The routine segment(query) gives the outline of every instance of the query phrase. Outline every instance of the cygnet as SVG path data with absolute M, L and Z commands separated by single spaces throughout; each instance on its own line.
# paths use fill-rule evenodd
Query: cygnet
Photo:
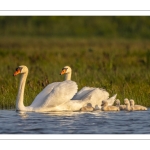
M 124 103 L 126 106 L 125 110 L 127 111 L 131 111 L 132 110 L 130 104 L 129 100 L 126 98 L 124 99 Z
M 147 110 L 147 108 L 143 106 L 139 105 L 135 105 L 135 103 L 133 99 L 130 100 L 130 105 L 132 109 L 132 110 L 136 111 L 141 110 Z
M 118 108 L 119 107 L 120 110 L 125 110 L 126 109 L 126 105 L 120 105 L 120 100 L 118 99 L 116 99 L 115 104 Z
M 104 111 L 119 111 L 120 110 L 119 107 L 115 106 L 108 106 L 108 102 L 105 100 L 103 100 L 101 106 L 102 106 L 101 110 Z
M 82 107 L 82 108 L 79 110 L 84 112 L 87 111 L 85 112 L 92 111 L 95 109 L 93 108 L 91 103 L 88 103 L 87 106 Z

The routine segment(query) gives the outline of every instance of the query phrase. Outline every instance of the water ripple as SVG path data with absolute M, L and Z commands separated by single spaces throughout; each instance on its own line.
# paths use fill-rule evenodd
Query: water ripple
M 86 112 L 52 112 L 48 113 L 48 112 L 44 113 L 24 112 L 17 112 L 13 110 L 0 110 L 0 121 L 1 119 L 0 126 L 1 130 L 0 131 L 1 134 L 149 134 L 150 132 L 150 109 L 147 111 L 125 112 L 126 111 L 114 112 L 104 112 L 100 111 L 90 112 L 86 113 Z

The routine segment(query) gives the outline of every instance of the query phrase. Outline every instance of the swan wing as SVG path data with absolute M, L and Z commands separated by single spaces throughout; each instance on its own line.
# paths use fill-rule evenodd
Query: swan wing
M 117 94 L 111 97 L 112 98 L 107 98 L 109 97 L 109 93 L 102 89 L 99 89 L 97 88 L 87 94 L 86 96 L 85 94 L 82 100 L 68 100 L 68 101 L 56 106 L 46 107 L 45 110 L 48 111 L 78 111 L 83 107 L 87 105 L 89 103 L 91 103 L 93 107 L 99 106 L 98 107 L 98 108 L 102 108 L 101 107 L 102 100 L 107 100 L 111 103 L 108 104 L 112 104 L 115 100 Z M 100 96 L 97 96 L 98 95 Z
M 84 87 L 77 93 L 76 93 L 72 99 L 73 100 L 80 100 L 86 95 L 95 89 L 97 88 L 89 87 Z
M 109 98 L 109 94 L 106 90 L 98 88 L 92 88 L 94 89 L 90 90 L 90 92 L 86 92 L 86 94 L 82 95 L 80 102 L 81 100 L 82 102 L 82 107 L 86 105 L 88 104 L 86 103 L 91 103 L 94 108 L 97 104 L 99 106 L 100 105 L 101 106 L 102 101 L 108 99 Z M 70 100 L 73 101 L 75 100 Z
M 81 100 L 72 100 L 68 101 L 59 105 L 55 107 L 49 108 L 47 108 L 47 111 L 79 111 L 82 107 L 84 104 L 85 103 Z
M 43 108 L 54 107 L 59 105 L 68 101 L 70 101 L 70 100 L 77 92 L 78 87 L 77 86 L 76 82 L 70 80 L 66 80 L 66 81 L 61 82 L 57 85 L 59 86 L 54 87 L 52 91 L 47 95 L 44 101 L 45 101 L 43 105 L 42 106 Z
M 109 106 L 112 106 L 114 103 L 116 99 L 117 94 L 115 94 L 115 95 L 111 97 L 108 99 L 107 100 Z
M 49 94 L 49 92 L 50 94 L 52 90 L 60 84 L 60 82 L 56 82 L 52 83 L 48 85 L 36 96 L 34 100 L 30 106 L 33 107 L 39 107 L 44 103 L 46 98 Z
M 87 106 L 88 103 L 92 103 L 91 104 L 94 108 L 96 105 L 100 107 L 98 108 L 101 108 L 101 104 L 103 100 L 105 100 L 109 98 L 109 93 L 103 89 L 96 88 L 92 88 L 94 89 L 90 90 L 90 92 L 88 92 L 82 96 L 82 99 L 78 100 L 70 100 L 65 103 L 62 104 L 57 106 L 54 110 L 57 111 L 79 111 L 82 107 Z
M 96 88 L 94 89 L 83 97 L 82 98 L 83 101 L 88 101 L 88 103 L 91 103 L 94 108 L 96 105 L 101 105 L 102 101 L 109 98 L 109 94 L 106 90 L 98 88 Z

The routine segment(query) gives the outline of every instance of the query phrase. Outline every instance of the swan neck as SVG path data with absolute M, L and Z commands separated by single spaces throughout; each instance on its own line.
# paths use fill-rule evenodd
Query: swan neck
M 116 106 L 119 107 L 120 106 L 120 102 L 117 102 Z
M 65 80 L 71 80 L 71 72 L 70 72 L 65 75 Z
M 133 107 L 135 104 L 133 100 L 132 105 Z
M 127 104 L 126 106 L 127 110 L 130 110 L 131 109 L 130 104 Z
M 23 101 L 24 99 L 24 92 L 26 80 L 28 73 L 29 72 L 25 72 L 27 73 L 21 74 L 19 87 L 18 92 L 16 103 L 16 110 L 24 110 L 25 108 Z

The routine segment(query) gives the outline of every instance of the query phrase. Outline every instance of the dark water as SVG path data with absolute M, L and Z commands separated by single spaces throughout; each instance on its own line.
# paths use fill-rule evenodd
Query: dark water
M 17 112 L 14 110 L 0 110 L 0 133 L 3 134 L 150 134 L 150 109 L 147 110 L 149 111 L 139 111 L 129 112 L 125 111 L 113 112 L 108 112 L 98 111 L 85 113 L 79 112 L 55 112 L 46 113 L 24 112 Z

